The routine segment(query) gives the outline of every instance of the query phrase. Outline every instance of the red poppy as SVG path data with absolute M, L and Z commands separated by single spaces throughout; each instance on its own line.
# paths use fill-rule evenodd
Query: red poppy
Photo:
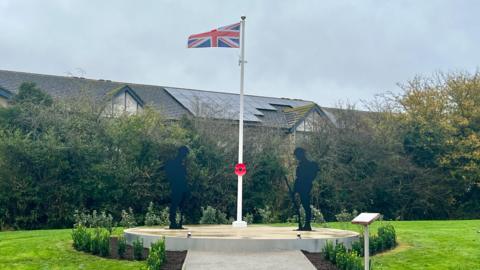
M 236 164 L 235 169 L 235 173 L 237 176 L 241 176 L 245 175 L 247 171 L 246 170 L 246 165 L 242 163 L 238 163 L 240 164 Z

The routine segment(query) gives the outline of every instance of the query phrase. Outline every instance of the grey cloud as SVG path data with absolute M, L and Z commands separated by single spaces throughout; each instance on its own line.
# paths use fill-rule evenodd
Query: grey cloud
M 355 101 L 372 98 L 374 94 L 384 91 L 397 91 L 396 83 L 408 80 L 417 74 L 429 74 L 438 70 L 462 70 L 473 71 L 478 67 L 479 22 L 476 16 L 480 10 L 480 2 L 476 1 L 302 1 L 115 1 L 70 1 L 0 0 L 0 69 L 5 69 L 62 75 L 79 67 L 86 71 L 88 77 L 133 82 L 235 92 L 239 88 L 238 49 L 186 49 L 186 39 L 189 34 L 201 32 L 237 21 L 240 15 L 247 14 L 246 80 L 247 92 L 252 94 L 309 99 L 326 106 L 334 105 L 338 99 Z

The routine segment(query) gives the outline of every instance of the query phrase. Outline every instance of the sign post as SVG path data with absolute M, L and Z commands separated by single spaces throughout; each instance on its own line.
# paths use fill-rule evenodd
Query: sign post
M 245 45 L 245 21 L 246 17 L 242 15 L 241 20 L 241 35 L 240 46 L 241 51 L 239 63 L 240 63 L 240 99 L 239 122 L 239 131 L 238 164 L 243 164 L 243 135 L 244 101 L 244 66 L 245 62 L 244 57 Z M 242 208 L 243 178 L 242 180 L 243 174 L 238 174 L 237 193 L 237 219 L 232 224 L 233 227 L 238 228 L 242 228 L 247 227 L 247 223 L 244 221 L 242 221 Z
M 380 214 L 378 213 L 362 213 L 356 217 L 352 220 L 352 224 L 356 224 L 363 225 L 364 227 L 364 268 L 365 270 L 369 270 L 369 261 L 370 263 L 369 254 L 369 225 L 379 218 Z

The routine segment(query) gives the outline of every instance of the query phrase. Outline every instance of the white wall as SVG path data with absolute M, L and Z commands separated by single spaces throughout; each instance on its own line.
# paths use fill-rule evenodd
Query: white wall
M 108 113 L 105 114 L 111 115 L 118 116 L 125 113 L 130 115 L 132 114 L 136 114 L 137 112 L 141 112 L 143 109 L 139 103 L 127 92 L 123 91 L 114 96 L 113 101 L 112 99 L 111 104 L 108 109 Z
M 6 107 L 8 104 L 7 99 L 3 97 L 0 96 L 0 107 Z
M 315 111 L 312 111 L 304 120 L 304 121 L 297 126 L 296 131 L 305 132 L 316 131 L 317 128 L 321 126 L 320 125 L 321 121 L 323 121 L 322 117 Z

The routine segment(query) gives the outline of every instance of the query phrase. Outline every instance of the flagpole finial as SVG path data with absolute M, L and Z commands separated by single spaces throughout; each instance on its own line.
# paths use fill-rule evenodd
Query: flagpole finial
M 246 19 L 246 16 L 241 16 L 241 19 L 244 20 Z

